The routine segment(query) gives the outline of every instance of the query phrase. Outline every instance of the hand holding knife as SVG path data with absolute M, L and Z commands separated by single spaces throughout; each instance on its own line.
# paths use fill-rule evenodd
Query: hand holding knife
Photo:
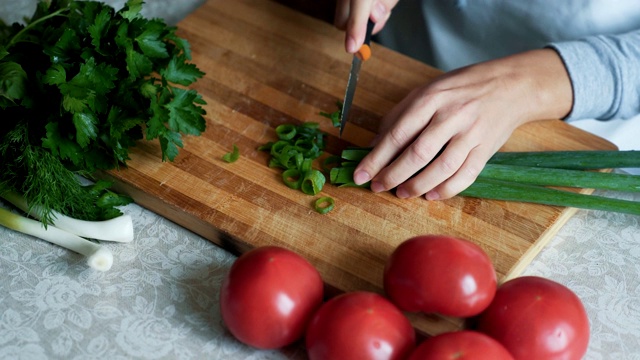
M 370 40 L 375 23 L 370 19 L 369 19 L 364 43 L 360 49 L 355 53 L 353 58 L 347 86 L 343 102 L 341 114 L 339 134 L 341 136 L 348 118 L 349 111 L 352 104 L 356 88 L 359 73 L 362 63 L 368 59 L 371 55 Z

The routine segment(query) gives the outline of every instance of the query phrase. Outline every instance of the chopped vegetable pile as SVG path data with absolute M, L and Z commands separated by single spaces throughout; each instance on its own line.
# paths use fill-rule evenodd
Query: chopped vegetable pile
M 308 122 L 298 126 L 289 124 L 280 125 L 275 129 L 279 140 L 275 142 L 270 142 L 260 147 L 259 150 L 268 151 L 271 156 L 269 167 L 284 169 L 282 176 L 284 184 L 292 189 L 299 190 L 308 195 L 317 195 L 322 189 L 326 181 L 324 174 L 319 170 L 312 168 L 312 162 L 323 154 L 324 144 L 324 133 L 319 130 L 319 123 Z M 321 210 L 317 207 L 314 209 L 323 214 L 329 212 L 334 206 Z

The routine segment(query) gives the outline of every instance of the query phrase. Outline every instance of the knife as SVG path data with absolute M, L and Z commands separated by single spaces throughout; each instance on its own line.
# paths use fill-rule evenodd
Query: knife
M 352 104 L 356 88 L 359 73 L 362 63 L 368 59 L 371 55 L 370 42 L 371 36 L 375 23 L 369 19 L 364 43 L 358 51 L 354 54 L 350 71 L 342 108 L 341 113 L 339 135 L 341 136 L 348 118 L 349 111 Z

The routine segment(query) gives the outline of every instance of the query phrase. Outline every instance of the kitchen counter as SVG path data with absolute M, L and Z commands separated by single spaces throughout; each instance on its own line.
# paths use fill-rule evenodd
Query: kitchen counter
M 123 209 L 134 218 L 135 240 L 128 244 L 106 244 L 114 252 L 114 266 L 104 274 L 89 269 L 81 256 L 63 249 L 0 227 L 0 289 L 0 359 L 105 359 L 305 359 L 304 349 L 298 344 L 279 351 L 258 351 L 238 343 L 225 329 L 220 318 L 218 292 L 221 281 L 235 259 L 234 255 L 205 239 L 159 215 L 134 204 Z M 587 359 L 625 359 L 640 358 L 640 265 L 640 227 L 637 216 L 591 211 L 579 210 L 559 231 L 536 258 L 527 266 L 523 274 L 543 276 L 567 285 L 582 299 L 589 314 L 592 332 Z M 163 17 L 174 23 L 203 1 L 199 0 L 179 2 L 148 0 L 146 15 Z M 640 201 L 640 194 L 623 194 L 612 192 L 599 192 L 603 195 Z M 8 10 L 29 12 L 29 1 L 23 1 Z M 108 1 L 119 7 L 125 1 Z

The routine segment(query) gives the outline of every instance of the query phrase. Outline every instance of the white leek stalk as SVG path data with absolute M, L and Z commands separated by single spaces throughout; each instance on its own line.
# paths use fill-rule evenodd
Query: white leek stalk
M 134 237 L 133 225 L 131 216 L 127 215 L 123 215 L 109 220 L 101 221 L 87 221 L 72 218 L 54 211 L 52 225 L 67 232 L 83 237 L 99 240 L 118 242 L 131 242 Z M 11 192 L 5 192 L 2 197 L 29 215 L 37 219 L 41 219 L 42 212 L 40 208 L 35 206 L 30 209 L 25 199 L 17 193 Z
M 50 225 L 45 228 L 41 222 L 18 215 L 0 207 L 0 224 L 6 227 L 28 235 L 34 236 L 49 242 L 66 248 L 87 257 L 88 266 L 100 271 L 106 271 L 110 269 L 113 263 L 113 256 L 110 250 L 100 245 L 58 228 Z

